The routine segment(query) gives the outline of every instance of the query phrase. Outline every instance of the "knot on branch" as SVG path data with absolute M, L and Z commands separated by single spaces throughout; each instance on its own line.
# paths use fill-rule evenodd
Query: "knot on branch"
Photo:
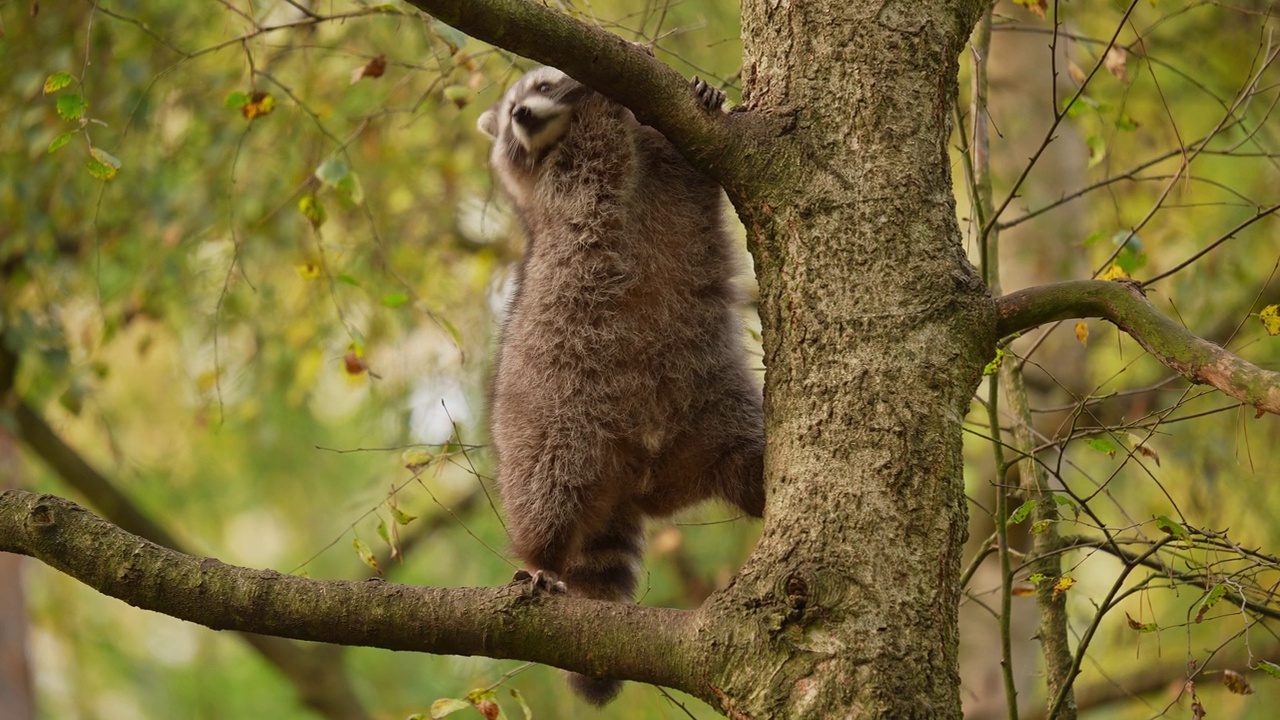
M 36 530 L 43 532 L 51 529 L 57 524 L 55 508 L 45 499 L 49 496 L 42 496 L 42 498 L 33 506 L 28 514 L 28 526 Z

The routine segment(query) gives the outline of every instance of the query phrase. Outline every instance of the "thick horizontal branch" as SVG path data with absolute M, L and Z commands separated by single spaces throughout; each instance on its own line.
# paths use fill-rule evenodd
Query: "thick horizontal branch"
M 661 131 L 693 164 L 726 187 L 748 183 L 759 174 L 768 137 L 781 131 L 783 121 L 763 119 L 756 113 L 711 114 L 701 109 L 685 78 L 635 45 L 597 26 L 587 24 L 536 0 L 408 0 L 412 5 L 468 35 L 558 69 L 631 109 L 640 121 Z
M 53 496 L 10 490 L 0 493 L 0 550 L 34 557 L 101 592 L 133 605 L 216 629 L 265 634 L 326 643 L 456 655 L 478 655 L 534 661 L 581 672 L 687 689 L 704 683 L 703 674 L 689 653 L 697 615 L 692 612 L 530 593 L 525 585 L 496 588 L 423 588 L 380 581 L 323 581 L 228 565 L 217 560 L 179 553 L 125 532 L 72 502 Z
M 1209 385 L 1261 411 L 1280 414 L 1280 372 L 1264 370 L 1193 334 L 1156 309 L 1146 298 L 1139 284 L 1131 282 L 1073 281 L 1030 288 L 997 298 L 998 334 L 1003 337 L 1048 323 L 1077 318 L 1104 318 L 1124 331 L 1161 362 L 1194 383 Z

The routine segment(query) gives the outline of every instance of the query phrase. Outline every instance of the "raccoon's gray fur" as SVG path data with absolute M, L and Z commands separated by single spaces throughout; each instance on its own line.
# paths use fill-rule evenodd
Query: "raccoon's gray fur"
M 763 420 L 760 390 L 747 369 L 732 279 L 738 270 L 722 220 L 720 187 L 691 167 L 659 132 L 637 122 L 631 112 L 550 67 L 527 72 L 479 122 L 479 128 L 494 139 L 491 166 L 524 226 L 527 245 L 501 341 L 492 392 L 492 436 L 497 451 L 499 483 L 514 550 L 529 566 L 534 581 L 584 597 L 631 601 L 643 553 L 643 523 L 646 516 L 666 516 L 699 501 L 720 497 L 755 518 L 763 515 Z M 602 706 L 618 692 L 619 682 L 571 674 L 571 685 L 588 700 Z M 705 108 L 718 111 L 724 94 L 695 79 L 694 89 Z

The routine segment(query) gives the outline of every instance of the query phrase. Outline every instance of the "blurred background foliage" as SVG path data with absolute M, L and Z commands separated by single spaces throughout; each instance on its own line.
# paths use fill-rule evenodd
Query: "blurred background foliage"
M 475 120 L 525 64 L 398 5 L 277 3 L 61 2 L 0 3 L 0 320 L 5 346 L 21 358 L 15 388 L 73 446 L 190 549 L 228 562 L 326 578 L 359 578 L 373 574 L 352 541 L 373 551 L 387 579 L 446 586 L 501 584 L 512 572 L 484 444 L 485 384 L 496 324 L 522 240 L 490 181 Z M 1003 214 L 1003 289 L 1091 276 L 1115 259 L 1141 280 L 1174 268 L 1234 227 L 1280 202 L 1279 123 L 1271 119 L 1278 82 L 1266 3 L 1083 0 L 1064 6 L 1058 39 L 1036 2 L 999 4 L 991 63 L 992 152 L 997 202 L 1011 191 L 1047 136 L 1054 137 Z M 1118 532 L 1157 538 L 1154 515 L 1229 532 L 1238 545 L 1280 553 L 1275 484 L 1280 424 L 1234 408 L 1228 398 L 1186 385 L 1106 324 L 1090 321 L 1085 343 L 1067 326 L 1014 344 L 1027 358 L 1037 422 L 1066 486 L 1092 498 L 1096 518 L 1061 523 L 1063 535 L 1097 536 L 1099 522 Z M 315 718 L 260 656 L 233 638 L 106 599 L 37 562 L 25 563 L 30 648 L 41 718 Z M 1155 580 L 1103 620 L 1080 682 L 1123 686 L 1141 670 L 1173 668 L 1142 698 L 1100 705 L 1091 719 L 1186 715 L 1189 699 L 1177 694 L 1188 663 L 1247 647 L 1245 665 L 1280 660 L 1275 632 L 1222 605 L 1204 623 L 1191 622 L 1204 593 Z M 1274 370 L 1280 349 L 1250 314 L 1278 300 L 1276 221 L 1267 216 L 1154 287 L 1153 301 L 1192 330 Z M 685 73 L 721 78 L 734 100 L 740 56 L 736 5 L 705 0 L 669 3 L 610 0 L 562 7 L 631 39 L 657 42 L 658 57 Z M 759 527 L 708 507 L 652 529 L 641 602 L 690 608 L 726 582 L 752 546 Z M 500 680 L 520 663 L 350 649 L 344 663 L 372 717 L 398 718 Z M 1000 580 L 989 561 L 974 576 L 965 612 L 965 703 L 973 718 L 1000 695 L 992 605 Z M 1083 633 L 1118 574 L 1119 562 L 1091 550 L 1066 553 L 1073 631 Z M 994 477 L 984 415 L 978 407 L 967 446 L 973 555 L 991 533 Z M 569 695 L 556 671 L 538 667 L 506 679 L 498 697 L 512 718 L 521 712 L 504 688 L 517 687 L 537 718 L 594 715 Z M 1235 695 L 1202 678 L 1198 696 L 1217 718 L 1271 718 L 1280 682 L 1255 672 L 1252 696 Z M 713 717 L 704 705 L 633 684 L 601 716 L 616 718 Z M 1023 696 L 1040 708 L 1034 600 L 1016 597 L 1015 633 Z M 964 53 L 954 170 L 961 223 L 976 237 L 962 163 L 972 62 Z M 33 490 L 82 498 L 32 455 L 12 481 Z M 1280 581 L 1269 561 L 1254 559 L 1251 582 Z M 1162 630 L 1139 635 L 1124 621 L 1123 611 Z M 1050 130 L 1055 114 L 1087 82 L 1064 122 Z M 1116 28 L 1127 57 L 1102 54 Z M 1157 429 L 1098 430 L 1157 418 Z M 55 72 L 69 74 L 67 87 L 44 93 Z M 120 162 L 114 178 L 100 165 L 103 157 Z M 1127 451 L 1140 442 L 1159 458 Z M 1040 213 L 1094 183 L 1094 190 Z

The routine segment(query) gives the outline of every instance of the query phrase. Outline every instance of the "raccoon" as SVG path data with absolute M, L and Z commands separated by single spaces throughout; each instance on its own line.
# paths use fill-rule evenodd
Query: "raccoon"
M 590 598 L 631 602 L 642 560 L 645 518 L 666 516 L 705 499 L 722 499 L 757 519 L 764 514 L 762 393 L 748 370 L 733 280 L 738 268 L 722 219 L 722 191 L 716 183 L 693 168 L 657 130 L 639 123 L 630 111 L 551 67 L 525 73 L 477 124 L 493 141 L 490 166 L 523 225 L 527 246 L 501 336 L 491 392 L 491 430 L 498 461 L 499 486 L 514 550 L 530 569 L 516 574 L 538 586 Z M 603 706 L 621 689 L 618 681 L 571 674 L 570 685 L 588 701 Z M 695 78 L 693 89 L 706 111 L 719 111 L 724 94 Z

